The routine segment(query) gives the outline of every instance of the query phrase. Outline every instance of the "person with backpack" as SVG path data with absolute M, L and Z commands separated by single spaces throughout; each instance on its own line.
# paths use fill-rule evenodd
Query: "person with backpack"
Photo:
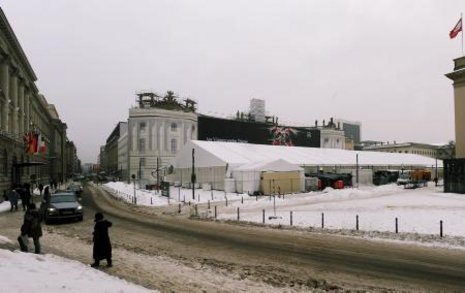
M 98 211 L 95 215 L 95 221 L 93 236 L 93 254 L 94 262 L 90 267 L 99 267 L 100 260 L 106 259 L 108 268 L 112 266 L 112 249 L 110 240 L 108 232 L 108 228 L 112 227 L 112 223 L 104 218 L 103 214 Z
M 27 234 L 29 238 L 32 238 L 33 240 L 36 255 L 41 253 L 40 238 L 42 235 L 42 229 L 41 225 L 42 217 L 36 208 L 36 205 L 32 202 L 28 207 L 28 208 L 24 216 L 24 222 L 21 228 L 21 234 Z

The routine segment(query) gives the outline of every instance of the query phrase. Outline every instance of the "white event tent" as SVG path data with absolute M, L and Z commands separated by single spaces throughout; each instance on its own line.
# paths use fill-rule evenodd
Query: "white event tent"
M 260 162 L 269 162 L 281 159 L 288 164 L 293 164 L 308 170 L 319 170 L 316 168 L 324 168 L 352 170 L 357 166 L 367 168 L 420 168 L 442 168 L 442 161 L 421 155 L 402 153 L 390 153 L 367 151 L 356 151 L 336 149 L 302 147 L 253 144 L 232 142 L 190 140 L 178 153 L 173 161 L 174 173 L 170 177 L 170 181 L 177 181 L 183 184 L 188 184 L 191 180 L 192 166 L 194 162 L 197 183 L 201 184 L 208 183 L 215 189 L 224 190 L 224 178 L 231 178 L 234 171 L 240 167 L 249 164 L 260 164 Z

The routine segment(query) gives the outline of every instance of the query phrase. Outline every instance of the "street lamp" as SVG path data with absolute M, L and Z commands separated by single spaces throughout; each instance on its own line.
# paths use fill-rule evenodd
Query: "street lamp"
M 192 152 L 192 173 L 191 177 L 192 189 L 192 199 L 195 200 L 195 184 L 196 180 L 195 167 L 195 150 L 193 147 Z
M 136 188 L 135 183 L 136 175 L 134 174 L 132 174 L 131 177 L 133 180 L 134 192 L 133 199 L 133 203 L 136 204 L 137 204 L 136 195 Z

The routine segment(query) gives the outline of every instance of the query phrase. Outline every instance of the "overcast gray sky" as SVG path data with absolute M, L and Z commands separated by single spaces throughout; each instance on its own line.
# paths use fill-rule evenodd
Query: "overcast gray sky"
M 127 120 L 129 107 L 135 104 L 135 91 L 148 89 L 161 93 L 171 90 L 183 97 L 196 99 L 200 113 L 211 112 L 233 114 L 238 110 L 248 110 L 250 98 L 265 99 L 267 113 L 278 116 L 280 122 L 314 125 L 314 121 L 333 117 L 362 122 L 362 139 L 404 142 L 445 143 L 455 139 L 452 83 L 443 75 L 453 70 L 453 59 L 461 56 L 461 35 L 450 41 L 448 34 L 465 10 L 465 1 L 375 1 L 247 0 L 222 1 L 218 0 L 131 0 L 91 0 L 81 1 L 59 0 L 2 0 L 1 5 L 38 78 L 37 86 L 51 104 L 55 104 L 62 120 L 68 124 L 68 137 L 75 142 L 81 162 L 96 162 L 98 151 L 118 122 Z

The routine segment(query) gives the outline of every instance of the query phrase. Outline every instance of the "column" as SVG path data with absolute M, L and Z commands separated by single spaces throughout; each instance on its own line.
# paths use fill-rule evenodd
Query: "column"
M 20 82 L 18 86 L 18 105 L 19 109 L 18 114 L 18 122 L 19 120 L 18 127 L 19 127 L 18 131 L 22 134 L 24 134 L 26 130 L 25 129 L 25 111 L 24 90 L 25 92 L 24 84 L 24 80 L 20 80 Z
M 30 90 L 26 88 L 25 87 L 24 94 L 24 106 L 25 112 L 24 127 L 26 133 L 30 128 Z
M 1 122 L 2 130 L 7 131 L 8 131 L 8 126 L 9 104 L 9 66 L 6 59 L 0 65 L 0 86 L 4 94 L 5 98 L 4 104 L 1 106 L 3 106 L 1 110 L 2 112 L 2 120 Z
M 17 72 L 12 72 L 10 78 L 10 96 L 12 108 L 10 125 L 11 126 L 10 131 L 10 133 L 17 137 L 18 131 L 18 94 L 17 96 L 18 90 L 17 86 L 18 84 L 18 79 Z

